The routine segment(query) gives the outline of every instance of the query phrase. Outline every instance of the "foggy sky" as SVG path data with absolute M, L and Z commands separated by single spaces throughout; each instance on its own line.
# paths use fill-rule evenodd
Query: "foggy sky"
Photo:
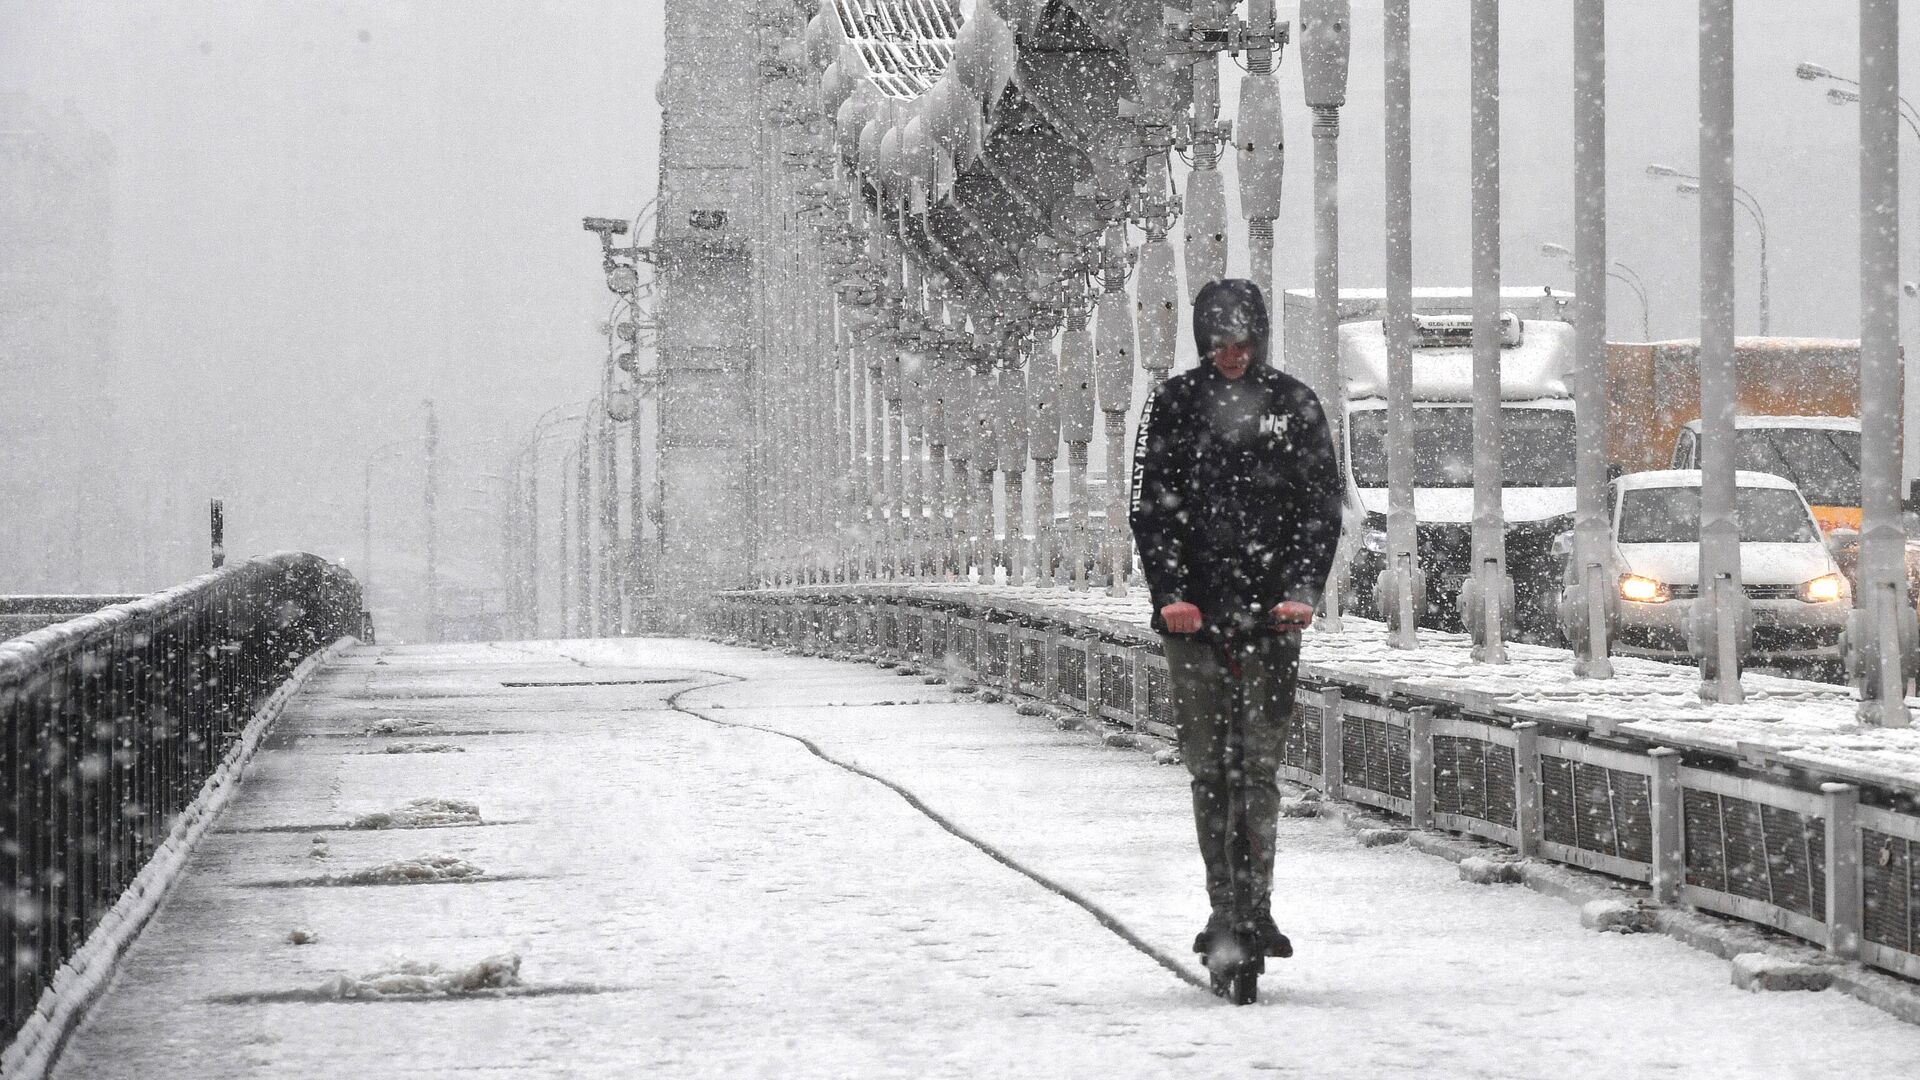
M 595 332 L 609 301 L 581 215 L 631 216 L 654 190 L 661 0 L 289 3 L 264 0 L 62 1 L 0 3 L 0 88 L 27 91 L 53 107 L 68 99 L 117 144 L 115 245 L 106 266 L 118 294 L 118 399 L 136 434 L 125 456 L 129 475 L 229 499 L 231 549 L 243 554 L 292 546 L 358 560 L 361 467 L 373 446 L 420 431 L 423 397 L 436 397 L 449 445 L 523 431 L 542 408 L 591 394 L 605 347 Z M 1793 63 L 1808 58 L 1852 74 L 1857 58 L 1857 5 L 1847 0 L 1743 0 L 1738 9 L 1738 177 L 1764 203 L 1771 225 L 1775 333 L 1857 334 L 1857 108 L 1828 105 L 1823 87 L 1792 78 Z M 1611 254 L 1640 270 L 1652 288 L 1654 337 L 1697 334 L 1698 204 L 1643 176 L 1649 161 L 1696 169 L 1694 5 L 1676 0 L 1617 0 L 1609 5 Z M 1571 271 L 1537 253 L 1543 240 L 1571 244 L 1570 0 L 1509 0 L 1504 9 L 1505 271 L 1508 284 L 1571 284 Z M 1415 3 L 1416 275 L 1421 285 L 1466 283 L 1468 267 L 1466 0 Z M 1344 283 L 1381 284 L 1379 5 L 1358 0 L 1351 91 L 1342 134 Z M 1278 282 L 1310 284 L 1310 137 L 1292 50 L 1281 67 L 1289 134 L 1286 209 L 1278 227 Z M 511 445 L 467 448 L 444 501 L 486 507 L 497 501 L 478 474 L 501 471 Z M 408 545 L 405 490 L 418 473 L 382 469 L 382 545 Z M 1902 128 L 1909 279 L 1920 265 L 1915 140 Z M 1754 330 L 1754 233 L 1740 217 L 1740 331 Z M 1906 19 L 1907 95 L 1920 83 L 1920 11 Z M 1637 306 L 1621 289 L 1612 294 L 1614 336 L 1637 336 Z M 1238 70 L 1223 75 L 1227 110 L 1237 96 Z
M 632 216 L 654 188 L 658 117 L 652 89 L 660 67 L 657 3 L 487 1 L 306 3 L 259 0 L 172 0 L 159 4 L 66 0 L 0 6 L 0 86 L 28 91 L 53 108 L 68 99 L 117 145 L 114 249 L 108 268 L 119 296 L 118 395 L 137 432 L 127 467 L 176 473 L 191 499 L 224 493 L 236 553 L 298 547 L 359 559 L 361 465 L 374 445 L 421 431 L 424 396 L 437 397 L 448 444 L 523 428 L 541 406 L 590 394 L 602 353 L 593 330 L 608 308 L 595 240 L 579 226 L 581 215 Z M 498 472 L 510 447 L 478 449 L 475 468 Z M 448 503 L 480 500 L 449 491 Z

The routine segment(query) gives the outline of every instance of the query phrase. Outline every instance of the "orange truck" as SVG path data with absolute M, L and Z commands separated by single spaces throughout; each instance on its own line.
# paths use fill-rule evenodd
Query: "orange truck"
M 1860 430 L 1858 420 L 1860 346 L 1858 340 L 1774 337 L 1744 337 L 1736 339 L 1738 468 L 1779 474 L 1799 485 L 1824 531 L 1857 530 L 1860 523 Z M 1693 339 L 1658 342 L 1608 344 L 1609 458 L 1623 472 L 1699 467 L 1699 342 Z

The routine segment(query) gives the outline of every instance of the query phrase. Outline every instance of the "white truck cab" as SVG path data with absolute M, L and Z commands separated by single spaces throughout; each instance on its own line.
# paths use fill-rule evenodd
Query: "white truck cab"
M 1573 328 L 1565 319 L 1572 295 L 1541 289 L 1509 289 L 1502 296 L 1503 507 L 1507 524 L 1507 563 L 1516 587 L 1518 629 L 1546 637 L 1556 632 L 1553 539 L 1570 526 L 1576 502 L 1574 471 L 1575 428 L 1570 379 L 1573 361 Z M 1424 289 L 1415 291 L 1416 336 L 1413 363 L 1416 463 L 1415 492 L 1420 564 L 1426 576 L 1428 604 L 1420 622 L 1450 628 L 1460 625 L 1454 599 L 1469 569 L 1473 510 L 1471 292 L 1463 289 Z M 1349 488 L 1364 519 L 1357 543 L 1352 545 L 1350 602 L 1358 613 L 1373 616 L 1373 584 L 1386 565 L 1387 465 L 1387 364 L 1383 290 L 1342 291 L 1339 338 L 1342 462 Z M 1299 357 L 1311 346 L 1311 290 L 1293 290 L 1285 295 L 1284 356 Z

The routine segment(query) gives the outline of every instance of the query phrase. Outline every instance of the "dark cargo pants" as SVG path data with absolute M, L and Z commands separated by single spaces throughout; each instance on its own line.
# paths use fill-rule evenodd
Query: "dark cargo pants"
M 1300 634 L 1290 633 L 1221 645 L 1183 635 L 1161 635 L 1169 669 L 1182 757 L 1192 777 L 1192 803 L 1210 903 L 1216 913 L 1232 909 L 1235 884 L 1241 888 L 1248 912 L 1266 912 L 1270 903 L 1275 838 L 1279 808 L 1277 770 L 1292 717 L 1300 648 Z M 1230 798 L 1235 782 L 1243 785 L 1247 825 L 1247 850 L 1243 864 L 1236 869 L 1230 843 Z M 1242 741 L 1243 775 L 1230 776 L 1226 760 L 1230 732 L 1237 723 Z

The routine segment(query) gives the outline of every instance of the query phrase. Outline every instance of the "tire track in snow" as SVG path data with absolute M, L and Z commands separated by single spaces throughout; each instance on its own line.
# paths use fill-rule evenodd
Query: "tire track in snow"
M 1026 865 L 943 815 L 902 784 L 854 763 L 837 758 L 806 737 L 760 725 L 719 719 L 679 702 L 683 695 L 747 679 L 722 673 L 706 671 L 725 680 L 682 689 L 665 700 L 668 708 L 718 726 L 760 732 L 794 741 L 824 762 L 887 788 L 936 825 L 998 863 L 1087 912 L 1100 925 L 1186 983 L 1201 990 L 1211 992 L 1210 983 L 1187 968 L 1184 964 L 1151 944 L 1088 897 Z
M 1190 986 L 1212 993 L 1210 983 L 1174 957 L 1151 944 L 1086 895 L 1037 871 L 967 830 L 931 806 L 904 785 L 854 763 L 837 758 L 811 739 L 771 727 L 716 718 L 680 702 L 684 695 L 750 680 L 745 677 L 709 669 L 675 667 L 679 670 L 696 671 L 715 677 L 715 682 L 685 687 L 664 699 L 667 708 L 719 727 L 754 731 L 795 741 L 823 762 L 887 788 L 936 825 L 998 863 L 1085 911 L 1101 926 Z M 551 653 L 588 669 L 595 665 L 556 648 Z

